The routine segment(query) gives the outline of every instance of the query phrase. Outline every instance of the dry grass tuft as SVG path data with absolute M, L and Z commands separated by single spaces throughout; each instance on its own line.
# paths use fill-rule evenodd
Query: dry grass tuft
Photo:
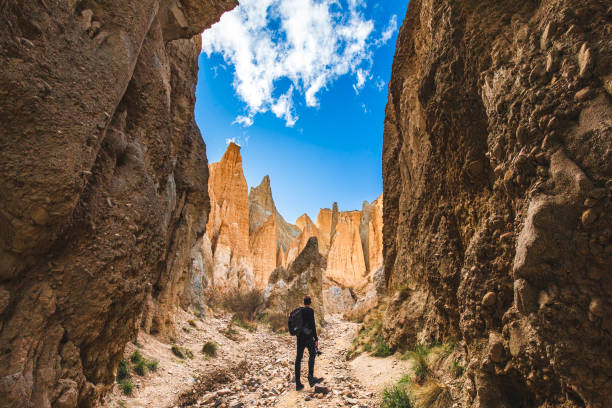
M 426 408 L 447 408 L 452 406 L 452 398 L 449 387 L 441 383 L 434 379 L 429 378 L 423 386 L 419 387 L 416 393 L 419 407 Z

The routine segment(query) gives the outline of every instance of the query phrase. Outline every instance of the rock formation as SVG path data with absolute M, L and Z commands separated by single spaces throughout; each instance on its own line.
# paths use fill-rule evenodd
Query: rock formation
M 272 195 L 269 176 L 266 175 L 258 187 L 251 188 L 248 198 L 249 206 L 249 228 L 251 251 L 253 259 L 253 269 L 256 286 L 262 289 L 266 287 L 270 275 L 275 268 L 284 263 L 284 254 L 292 242 L 299 234 L 298 228 L 286 222 L 276 209 Z
M 391 289 L 404 285 L 405 290 L 390 303 L 384 324 L 387 341 L 394 346 L 411 347 L 418 341 L 453 338 L 463 341 L 468 365 L 460 397 L 462 407 L 612 407 L 612 354 L 612 304 L 611 245 L 612 133 L 611 84 L 612 76 L 611 9 L 606 2 L 594 0 L 545 0 L 537 2 L 508 2 L 412 0 L 398 38 L 386 113 L 383 150 L 384 218 L 383 234 L 386 281 Z
M 301 231 L 300 235 L 291 243 L 287 252 L 285 264 L 290 263 L 305 246 L 310 237 L 316 237 L 321 244 L 320 251 L 327 259 L 326 278 L 345 288 L 351 288 L 362 292 L 367 283 L 371 281 L 373 273 L 382 266 L 382 195 L 370 205 L 366 200 L 363 204 L 362 211 L 355 211 L 339 212 L 336 202 L 331 209 L 321 209 L 318 215 L 316 224 L 305 214 L 298 218 L 296 225 Z M 370 264 L 376 269 L 371 270 Z
M 240 146 L 230 142 L 227 150 L 219 162 L 210 164 L 209 192 L 211 205 L 210 216 L 208 220 L 207 229 L 213 255 L 212 274 L 212 286 L 218 290 L 241 287 L 253 287 L 254 283 L 252 258 L 250 253 L 249 230 L 249 209 L 247 183 L 243 173 Z
M 270 277 L 269 282 L 264 293 L 267 310 L 271 313 L 281 314 L 287 316 L 295 308 L 303 305 L 302 301 L 305 295 L 309 295 L 312 300 L 312 305 L 315 311 L 317 322 L 324 322 L 325 310 L 323 298 L 323 272 L 325 268 L 325 258 L 319 253 L 318 244 L 316 237 L 311 237 L 304 248 L 288 268 L 280 267 L 274 270 Z
M 0 140 L 0 311 L 0 400 L 3 407 L 56 407 L 91 406 L 110 387 L 126 342 L 135 335 L 145 303 L 144 328 L 162 335 L 172 332 L 171 311 L 178 305 L 191 278 L 188 274 L 191 248 L 203 234 L 208 210 L 206 150 L 193 117 L 194 96 L 200 41 L 198 34 L 220 18 L 222 13 L 238 4 L 233 0 L 218 0 L 204 3 L 144 0 L 128 1 L 3 2 L 0 8 L 0 122 L 2 129 Z
M 332 236 L 326 272 L 325 276 L 344 287 L 357 288 L 363 286 L 367 279 L 366 272 L 366 265 L 361 238 L 359 232 L 359 227 L 361 219 L 361 211 L 350 211 L 339 213 L 334 233 Z

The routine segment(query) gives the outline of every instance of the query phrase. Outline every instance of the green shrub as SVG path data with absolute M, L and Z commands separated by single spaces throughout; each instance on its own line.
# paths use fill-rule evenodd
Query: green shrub
M 410 374 L 406 374 L 399 380 L 398 384 L 405 385 L 411 385 L 412 383 L 412 378 Z
M 197 325 L 194 320 L 188 320 L 188 324 L 193 327 L 196 328 L 197 328 Z
M 240 339 L 238 331 L 234 329 L 232 325 L 230 323 L 227 328 L 222 331 L 222 334 L 229 339 L 233 341 L 237 341 Z
M 212 357 L 216 356 L 218 347 L 217 343 L 209 341 L 208 341 L 203 345 L 202 349 L 202 353 L 211 357 Z
M 124 395 L 131 396 L 134 389 L 134 384 L 129 379 L 125 379 L 121 381 L 120 381 L 119 385 Z
M 190 350 L 186 348 L 174 345 L 173 345 L 171 349 L 172 353 L 176 356 L 182 359 L 187 358 L 193 358 L 193 352 Z
M 146 366 L 146 362 L 143 358 L 143 360 L 138 361 L 134 366 L 133 368 L 136 373 L 141 376 L 143 376 L 145 375 L 147 364 Z
M 132 341 L 132 344 L 139 348 L 143 348 L 143 345 L 140 343 L 139 343 L 136 339 Z
M 122 359 L 119 364 L 117 370 L 116 378 L 118 382 L 123 381 L 122 380 L 130 378 L 130 371 L 129 366 L 127 360 L 123 359 Z
M 395 387 L 384 389 L 382 396 L 381 408 L 413 408 L 414 406 L 413 402 L 410 396 L 407 392 L 403 387 L 395 386 Z
M 416 356 L 415 361 L 414 367 L 414 371 L 418 382 L 420 382 L 425 379 L 429 372 L 429 368 L 427 360 L 425 355 L 420 354 Z
M 158 366 L 159 362 L 156 360 L 150 360 L 146 362 L 146 365 L 149 370 L 153 372 L 157 371 Z
M 140 362 L 144 361 L 144 359 L 141 353 L 137 350 L 130 355 L 130 360 L 132 363 L 137 364 Z
M 182 327 L 182 330 L 187 333 L 190 333 L 190 329 L 187 327 Z
M 456 358 L 454 358 L 451 364 L 451 371 L 456 378 L 461 377 L 464 371 L 464 367 L 461 365 L 459 363 Z
M 232 322 L 238 326 L 249 331 L 249 332 L 253 332 L 256 331 L 256 325 L 255 325 L 248 321 L 244 320 L 240 316 L 239 314 L 234 314 L 232 318 Z
M 388 345 L 384 343 L 382 339 L 378 339 L 375 350 L 374 351 L 374 355 L 377 357 L 387 357 L 393 354 L 392 350 Z

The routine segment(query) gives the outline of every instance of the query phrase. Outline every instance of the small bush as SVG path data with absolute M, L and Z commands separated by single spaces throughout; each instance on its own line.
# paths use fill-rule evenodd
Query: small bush
M 120 380 L 119 386 L 124 395 L 129 396 L 131 396 L 133 392 L 134 388 L 134 384 L 129 379 L 125 379 L 121 381 Z
M 214 342 L 208 341 L 203 345 L 202 349 L 202 353 L 209 356 L 209 357 L 213 357 L 216 356 L 217 352 L 218 345 Z
M 448 387 L 434 380 L 428 380 L 428 382 L 422 387 L 418 393 L 418 398 L 419 406 L 425 408 L 446 408 L 452 406 L 452 397 Z
M 221 302 L 224 308 L 234 313 L 241 321 L 246 322 L 253 321 L 257 315 L 258 312 L 264 304 L 263 293 L 261 290 L 253 289 L 255 290 L 245 290 L 235 289 L 229 291 L 223 295 L 222 302 Z
M 229 339 L 233 341 L 239 341 L 240 338 L 237 330 L 233 328 L 234 327 L 230 324 L 227 328 L 222 331 L 222 334 Z
M 382 396 L 381 408 L 414 408 L 413 402 L 410 396 L 407 392 L 403 387 L 396 386 L 384 390 Z
M 130 355 L 130 361 L 135 364 L 137 364 L 144 361 L 144 359 L 141 353 L 137 350 Z
M 412 378 L 410 374 L 406 374 L 399 380 L 398 384 L 405 385 L 411 385 L 412 383 Z
M 130 378 L 130 371 L 129 366 L 127 360 L 123 359 L 122 359 L 119 364 L 117 370 L 117 372 L 116 376 L 117 382 L 121 382 L 122 380 Z
M 386 344 L 384 343 L 382 339 L 378 339 L 375 350 L 374 351 L 374 355 L 377 357 L 387 357 L 393 354 L 393 350 Z
M 190 329 L 187 327 L 182 327 L 182 330 L 187 333 L 190 333 Z
M 273 313 L 266 316 L 265 321 L 266 319 L 270 326 L 271 330 L 276 333 L 280 333 L 288 331 L 288 318 L 285 314 L 281 313 Z
M 193 327 L 196 328 L 197 328 L 197 325 L 195 321 L 193 320 L 188 320 L 188 324 Z
M 232 318 L 232 322 L 238 326 L 249 331 L 249 332 L 253 332 L 256 331 L 256 325 L 255 325 L 250 322 L 243 320 L 238 314 L 234 314 Z
M 415 359 L 414 370 L 417 382 L 421 382 L 425 379 L 429 372 L 429 368 L 428 363 L 424 355 L 418 354 Z
M 460 364 L 456 358 L 454 358 L 451 364 L 451 371 L 456 378 L 457 378 L 463 375 L 464 369 L 464 367 Z
M 139 348 L 143 348 L 143 345 L 140 343 L 139 343 L 136 339 L 132 341 L 132 344 Z
M 147 365 L 145 360 L 139 360 L 134 366 L 134 373 L 135 371 L 138 375 L 143 376 L 145 375 Z
M 149 370 L 153 372 L 157 371 L 158 366 L 159 362 L 156 360 L 150 360 L 146 362 L 146 365 Z
M 172 353 L 176 356 L 182 359 L 187 358 L 193 358 L 193 352 L 190 350 L 186 348 L 173 345 L 171 349 Z

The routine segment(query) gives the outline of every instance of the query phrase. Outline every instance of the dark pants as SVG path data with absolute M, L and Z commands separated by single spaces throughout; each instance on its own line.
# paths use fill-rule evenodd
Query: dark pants
M 309 353 L 308 366 L 308 378 L 310 382 L 314 376 L 314 368 L 316 352 L 314 340 L 311 338 L 303 338 L 297 337 L 297 353 L 295 363 L 295 376 L 296 384 L 300 384 L 301 363 L 304 353 L 305 348 L 308 348 Z

